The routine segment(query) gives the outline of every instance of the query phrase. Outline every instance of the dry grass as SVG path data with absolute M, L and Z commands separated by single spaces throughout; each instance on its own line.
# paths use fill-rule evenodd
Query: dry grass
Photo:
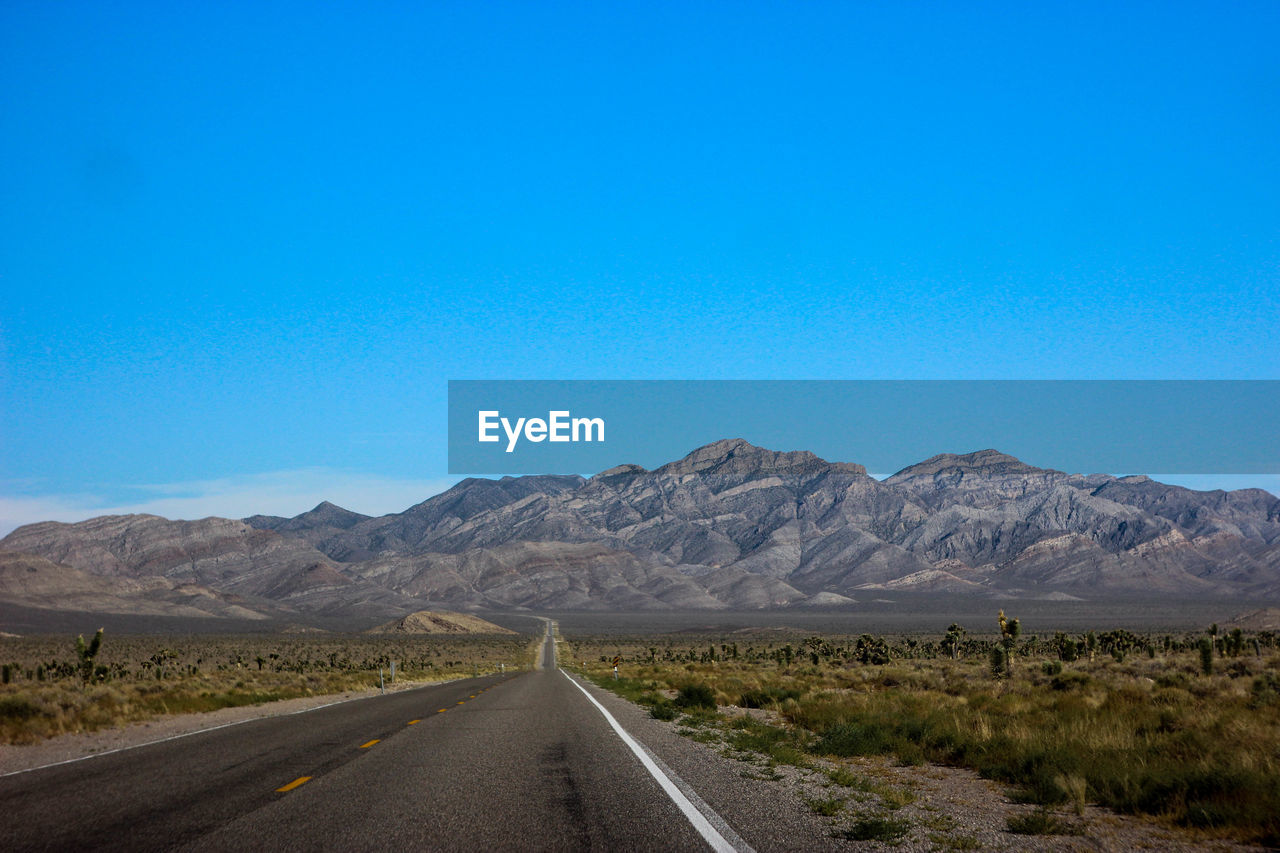
M 528 665 L 532 659 L 525 637 L 353 636 L 298 637 L 263 635 L 258 636 L 106 637 L 95 664 L 96 673 L 87 684 L 77 666 L 73 637 L 0 638 L 0 664 L 7 676 L 0 684 L 0 743 L 31 743 L 64 733 L 89 731 L 169 714 L 196 712 L 378 686 L 380 666 L 389 681 L 391 660 L 397 662 L 397 680 L 419 682 L 467 676 Z
M 802 764 L 808 756 L 892 755 L 905 765 L 933 762 L 967 767 L 1012 786 L 1020 801 L 1082 810 L 1087 802 L 1168 821 L 1206 834 L 1274 844 L 1280 841 L 1280 661 L 1274 635 L 1245 636 L 1243 648 L 1216 646 L 1213 674 L 1204 674 L 1195 636 L 1166 640 L 1110 631 L 1106 636 L 1126 646 L 1116 654 L 1104 653 L 1101 642 L 1090 660 L 1081 637 L 1081 658 L 1062 662 L 1048 641 L 1032 639 L 1016 645 L 1012 677 L 993 677 L 986 653 L 997 639 L 968 638 L 960 660 L 942 652 L 937 637 L 884 640 L 888 663 L 863 663 L 873 645 L 850 637 L 776 638 L 747 654 L 721 637 L 637 638 L 574 638 L 586 673 L 599 677 L 607 672 L 598 657 L 622 653 L 627 679 L 599 681 L 637 701 L 660 706 L 663 691 L 699 689 L 714 696 L 718 704 L 771 709 L 778 725 L 736 718 L 724 722 L 731 745 L 766 755 L 776 762 Z

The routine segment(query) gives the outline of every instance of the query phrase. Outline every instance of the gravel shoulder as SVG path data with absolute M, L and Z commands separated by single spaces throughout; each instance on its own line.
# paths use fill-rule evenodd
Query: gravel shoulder
M 884 850 L 907 851 L 986 850 L 1071 851 L 1240 851 L 1264 849 L 1232 842 L 1196 838 L 1177 828 L 1087 805 L 1078 816 L 1071 807 L 1053 811 L 1050 815 L 1079 835 L 1014 834 L 1008 830 L 1008 820 L 1036 813 L 1036 806 L 1013 802 L 1006 788 L 965 769 L 933 765 L 906 768 L 886 759 L 813 760 L 809 768 L 770 764 L 757 754 L 736 752 L 726 745 L 716 727 L 693 728 L 652 718 L 646 709 L 578 678 L 629 732 L 655 753 L 757 850 Z M 844 836 L 852 830 L 854 835 L 880 832 L 887 837 L 856 840 Z M 721 707 L 721 713 L 760 715 L 759 711 Z M 842 785 L 832 780 L 832 773 L 846 780 L 857 779 L 854 785 Z

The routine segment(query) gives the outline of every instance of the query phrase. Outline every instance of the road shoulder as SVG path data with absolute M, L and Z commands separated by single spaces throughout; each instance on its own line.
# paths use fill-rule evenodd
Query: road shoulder
M 1199 841 L 1176 829 L 1086 805 L 1083 816 L 1066 818 L 1067 823 L 1084 827 L 1084 835 L 1027 835 L 1008 832 L 1008 819 L 1032 814 L 1036 807 L 1013 802 L 1005 788 L 966 769 L 936 766 L 904 767 L 882 758 L 849 759 L 838 762 L 814 760 L 810 769 L 781 764 L 772 766 L 760 756 L 732 752 L 711 729 L 690 730 L 686 725 L 654 719 L 647 710 L 570 672 L 613 715 L 627 731 L 667 765 L 756 850 L 966 850 L 970 849 L 1071 850 L 1155 849 L 1177 851 L 1262 849 L 1224 841 Z M 855 841 L 842 835 L 857 825 L 874 830 L 879 819 L 887 837 Z M 840 770 L 854 785 L 835 784 L 830 773 Z M 730 714 L 745 710 L 720 708 Z M 902 831 L 892 838 L 894 825 Z

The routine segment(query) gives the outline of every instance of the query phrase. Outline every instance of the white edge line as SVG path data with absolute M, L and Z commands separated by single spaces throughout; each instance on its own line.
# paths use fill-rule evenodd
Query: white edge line
M 246 719 L 181 733 L 151 741 L 129 745 L 34 767 L 0 773 L 1 778 L 69 764 L 162 743 L 270 718 L 298 715 L 345 703 L 375 698 L 386 694 L 375 694 L 371 696 L 359 696 L 327 703 L 309 708 L 275 714 L 266 714 Z M 451 679 L 447 681 L 435 682 L 406 690 L 394 692 L 404 693 L 452 683 L 463 679 Z
M 677 784 L 660 769 L 644 747 L 634 740 L 602 704 L 564 670 L 560 670 L 569 682 L 579 689 L 596 708 L 600 711 L 623 742 L 627 745 L 712 849 L 720 853 L 753 853 L 752 848 L 739 838 L 740 846 L 736 847 L 730 843 L 702 812 L 694 805 Z M 727 823 L 703 802 L 703 807 L 720 823 L 727 827 Z

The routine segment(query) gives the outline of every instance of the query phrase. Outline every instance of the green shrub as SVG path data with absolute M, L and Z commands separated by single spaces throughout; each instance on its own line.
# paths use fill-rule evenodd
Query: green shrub
M 665 699 L 659 702 L 655 702 L 650 709 L 650 715 L 654 718 L 659 720 L 668 721 L 674 720 L 678 715 L 678 711 L 675 704 Z
M 1273 672 L 1267 672 L 1253 680 L 1250 692 L 1250 705 L 1255 708 L 1280 702 L 1280 676 Z
M 5 696 L 0 698 L 0 721 L 11 722 L 25 722 L 42 714 L 41 709 L 24 697 L 18 696 Z
M 811 751 L 820 755 L 830 755 L 843 757 L 877 755 L 892 752 L 893 747 L 887 732 L 878 726 L 866 725 L 854 723 L 845 723 L 833 726 L 821 732 Z
M 676 706 L 686 709 L 699 708 L 715 709 L 717 705 L 714 691 L 709 686 L 699 683 L 694 683 L 680 687 L 676 698 L 674 702 Z
M 867 792 L 872 790 L 874 783 L 866 777 L 859 775 L 844 767 L 839 767 L 827 773 L 828 778 L 835 784 L 843 787 L 852 788 L 859 791 Z
M 843 809 L 845 802 L 842 798 L 834 797 L 830 798 L 819 798 L 806 800 L 806 804 L 814 814 L 830 817 L 836 815 Z
M 776 763 L 798 766 L 809 766 L 809 759 L 803 750 L 799 735 L 790 729 L 774 726 L 746 717 L 735 719 L 730 725 L 730 733 L 727 739 L 728 744 L 734 749 L 759 753 L 766 756 Z
M 879 795 L 883 806 L 893 811 L 915 802 L 917 798 L 915 792 L 908 788 L 885 786 L 879 786 L 876 791 Z
M 1051 688 L 1058 691 L 1064 691 L 1086 687 L 1091 681 L 1090 676 L 1085 673 L 1074 671 L 1065 671 L 1054 676 L 1050 683 Z
M 738 706 L 746 708 L 769 708 L 788 699 L 799 700 L 804 693 L 796 689 L 783 688 L 775 686 L 767 686 L 757 689 L 744 691 L 739 697 Z
M 892 843 L 902 839 L 910 830 L 910 823 L 904 820 L 881 816 L 860 817 L 847 828 L 833 833 L 836 837 L 858 841 L 879 841 Z
M 1174 671 L 1176 672 L 1164 673 L 1155 678 L 1155 682 L 1157 686 L 1165 688 L 1180 688 L 1184 689 L 1190 686 L 1191 681 L 1186 673 L 1181 671 Z

